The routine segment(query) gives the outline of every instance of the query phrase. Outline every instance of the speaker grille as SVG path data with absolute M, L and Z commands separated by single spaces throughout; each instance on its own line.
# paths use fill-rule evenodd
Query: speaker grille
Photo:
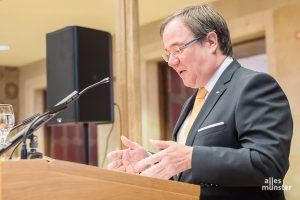
M 59 124 L 81 122 L 110 123 L 114 121 L 113 102 L 112 53 L 112 41 L 111 36 L 108 32 L 87 28 L 75 26 L 71 26 L 46 34 L 47 87 L 47 107 L 49 109 L 62 99 L 75 90 L 80 91 L 86 87 L 106 77 L 110 77 L 111 82 L 109 84 L 101 85 L 88 91 L 81 96 L 80 99 L 56 116 L 49 124 Z

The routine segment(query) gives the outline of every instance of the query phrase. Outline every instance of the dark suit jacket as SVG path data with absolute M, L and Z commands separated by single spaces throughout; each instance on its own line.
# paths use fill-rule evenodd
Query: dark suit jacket
M 289 163 L 288 159 L 292 134 L 292 118 L 288 101 L 284 93 L 276 81 L 268 74 L 256 72 L 241 67 L 239 63 L 234 60 L 223 73 L 208 96 L 190 131 L 187 140 L 186 145 L 193 146 L 192 163 L 192 168 L 182 173 L 174 179 L 185 182 L 202 185 L 201 199 L 284 199 L 283 191 L 262 191 L 262 185 L 267 185 L 263 182 L 270 177 L 282 180 L 288 169 Z M 185 102 L 173 133 L 174 140 L 176 140 L 177 133 L 184 120 L 192 107 L 196 93 Z

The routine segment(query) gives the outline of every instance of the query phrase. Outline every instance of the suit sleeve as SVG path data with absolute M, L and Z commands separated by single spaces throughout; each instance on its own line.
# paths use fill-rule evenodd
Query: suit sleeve
M 289 164 L 288 159 L 293 126 L 288 100 L 278 84 L 273 78 L 266 74 L 257 74 L 241 85 L 242 89 L 235 107 L 235 124 L 237 135 L 237 139 L 241 147 L 239 149 L 219 147 L 194 146 L 192 158 L 192 171 L 193 182 L 198 183 L 211 183 L 218 184 L 222 186 L 260 186 L 264 184 L 264 180 L 270 177 L 283 179 L 287 171 Z

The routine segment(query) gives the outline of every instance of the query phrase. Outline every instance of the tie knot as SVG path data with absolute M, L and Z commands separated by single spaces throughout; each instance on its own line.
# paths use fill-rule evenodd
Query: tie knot
M 208 91 L 203 87 L 199 89 L 197 94 L 196 99 L 204 99 Z

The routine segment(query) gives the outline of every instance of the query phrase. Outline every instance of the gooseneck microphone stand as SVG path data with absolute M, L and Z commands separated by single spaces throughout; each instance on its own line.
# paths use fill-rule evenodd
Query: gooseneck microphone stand
M 59 102 L 48 111 L 44 113 L 41 115 L 36 116 L 27 126 L 12 137 L 3 145 L 0 146 L 0 156 L 12 147 L 17 144 L 18 145 L 22 143 L 23 143 L 21 153 L 21 159 L 27 159 L 30 155 L 30 158 L 34 158 L 42 156 L 40 155 L 42 154 L 36 151 L 37 145 L 37 136 L 34 135 L 34 131 L 35 131 L 39 128 L 45 123 L 50 120 L 56 115 L 66 108 L 75 101 L 83 94 L 89 90 L 97 86 L 110 82 L 110 78 L 106 77 L 100 81 L 93 84 L 87 87 L 81 91 L 80 92 L 74 91 L 71 93 L 66 97 Z M 31 141 L 31 145 L 30 147 L 31 149 L 29 153 L 27 152 L 26 141 L 28 137 Z M 88 160 L 88 156 L 87 154 L 87 158 Z M 87 129 L 87 124 L 86 127 Z

